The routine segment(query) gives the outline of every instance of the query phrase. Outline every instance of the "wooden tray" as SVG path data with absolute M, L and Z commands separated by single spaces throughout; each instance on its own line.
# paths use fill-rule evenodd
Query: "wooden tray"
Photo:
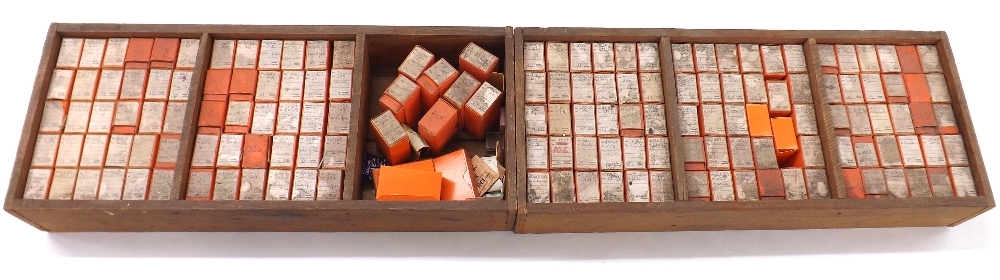
M 370 117 L 374 114 L 369 107 L 395 75 L 395 68 L 416 43 L 457 64 L 458 53 L 468 42 L 476 42 L 499 57 L 505 63 L 497 70 L 512 78 L 514 50 L 513 27 L 434 27 L 187 25 L 83 24 L 52 23 L 43 49 L 4 205 L 6 211 L 41 230 L 50 231 L 499 231 L 513 228 L 517 192 L 513 180 L 508 180 L 505 189 L 507 200 L 493 200 L 429 202 L 383 202 L 361 199 L 359 170 Z M 351 127 L 342 201 L 184 201 L 199 108 L 213 39 L 298 39 L 353 40 L 357 43 L 353 81 Z M 22 196 L 50 78 L 63 37 L 96 38 L 127 37 L 160 37 L 201 38 L 201 46 L 193 77 L 178 162 L 172 187 L 171 200 L 158 201 L 42 200 L 25 200 Z M 485 144 L 471 141 L 456 141 L 451 147 L 463 147 L 475 154 L 484 151 Z M 512 156 L 504 164 L 508 169 L 509 178 L 515 178 L 516 162 Z M 504 135 L 504 143 L 514 143 L 514 125 L 508 125 Z M 514 107 L 514 94 L 507 94 L 506 107 Z M 512 145 L 503 148 L 505 154 L 516 154 Z M 507 110 L 506 117 L 513 124 L 513 110 Z M 513 88 L 514 79 L 507 79 L 505 88 Z
M 517 113 L 517 135 L 526 135 L 524 116 L 525 72 L 523 59 L 524 41 L 650 42 L 659 42 L 659 47 L 668 125 L 675 196 L 675 202 L 607 203 L 527 203 L 527 180 L 525 152 L 518 152 L 517 189 L 519 202 L 515 233 L 648 231 L 839 228 L 940 226 L 955 226 L 996 206 L 994 201 L 964 94 L 947 37 L 944 32 L 896 31 L 805 31 L 727 30 L 638 29 L 565 28 L 518 28 L 515 32 Z M 845 199 L 846 193 L 828 107 L 816 101 L 817 120 L 833 199 L 819 200 L 720 202 L 688 201 L 683 165 L 680 136 L 671 42 L 712 43 L 804 44 L 814 100 L 823 100 L 817 44 L 934 44 L 938 48 L 960 133 L 965 136 L 965 144 L 978 197 L 881 199 Z M 516 147 L 525 147 L 525 137 L 517 137 Z

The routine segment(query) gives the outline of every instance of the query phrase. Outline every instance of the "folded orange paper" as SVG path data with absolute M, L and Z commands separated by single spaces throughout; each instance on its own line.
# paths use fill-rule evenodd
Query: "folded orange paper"
M 378 183 L 379 187 L 377 191 L 376 200 L 381 201 L 430 201 L 441 199 L 442 180 L 442 173 L 438 172 L 418 170 L 391 166 L 385 166 L 380 169 Z

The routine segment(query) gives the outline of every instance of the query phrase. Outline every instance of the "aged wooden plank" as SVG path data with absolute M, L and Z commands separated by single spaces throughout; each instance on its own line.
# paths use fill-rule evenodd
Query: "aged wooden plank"
M 369 85 L 371 81 L 370 77 L 366 74 L 370 66 L 367 52 L 368 48 L 366 34 L 356 34 L 355 39 L 355 65 L 352 74 L 351 122 L 349 130 L 348 145 L 346 159 L 349 159 L 345 167 L 344 183 L 342 187 L 342 200 L 355 200 L 360 199 L 361 166 L 363 162 L 365 137 L 368 129 L 368 110 L 369 99 L 367 94 Z
M 513 93 L 515 105 L 514 110 L 515 114 L 514 133 L 520 137 L 515 137 L 515 147 L 522 147 L 507 156 L 513 157 L 515 160 L 516 169 L 514 173 L 517 192 L 515 196 L 517 201 L 516 213 L 517 217 L 515 221 L 514 231 L 521 234 L 524 230 L 523 226 L 527 223 L 527 188 L 526 155 L 525 151 L 523 147 L 526 147 L 526 131 L 524 101 L 525 88 L 524 55 L 524 28 L 515 28 L 514 49 L 515 53 L 514 60 L 514 84 Z
M 844 179 L 839 160 L 839 153 L 832 125 L 830 107 L 827 101 L 827 95 L 823 92 L 824 88 L 821 81 L 822 72 L 819 60 L 819 54 L 817 50 L 815 39 L 811 38 L 804 43 L 804 50 L 807 56 L 806 62 L 808 71 L 817 126 L 820 138 L 830 190 L 831 198 L 846 198 L 846 193 Z
M 520 146 L 514 145 L 516 138 L 524 138 L 522 137 L 517 137 L 517 121 L 515 108 L 523 107 L 517 103 L 515 88 L 515 63 L 518 61 L 515 46 L 516 45 L 514 31 L 514 27 L 505 27 L 504 44 L 504 57 L 503 61 L 504 67 L 504 87 L 505 107 L 504 112 L 506 122 L 503 153 L 504 153 L 504 164 L 506 169 L 504 192 L 504 198 L 508 204 L 508 216 L 506 226 L 507 230 L 513 230 L 515 226 L 517 215 L 518 203 L 524 200 L 519 199 L 518 194 L 522 193 L 518 187 L 518 178 L 516 174 L 519 167 L 515 156 L 518 152 Z
M 197 136 L 197 126 L 201 103 L 204 91 L 205 75 L 210 64 L 211 54 L 213 39 L 209 34 L 202 34 L 200 38 L 199 52 L 196 58 L 195 68 L 192 72 L 191 84 L 187 102 L 187 110 L 184 117 L 184 126 L 181 132 L 180 146 L 174 171 L 170 197 L 171 200 L 182 199 L 186 198 L 190 167 L 191 163 L 195 140 Z
M 678 105 L 676 83 L 674 76 L 673 54 L 670 37 L 662 37 L 659 42 L 660 48 L 661 70 L 660 70 L 663 83 L 663 91 L 666 103 L 665 107 L 669 141 L 668 145 L 670 150 L 671 174 L 674 184 L 673 184 L 675 201 L 686 201 L 688 198 L 686 177 L 684 173 L 683 141 L 681 141 L 681 130 L 678 109 Z

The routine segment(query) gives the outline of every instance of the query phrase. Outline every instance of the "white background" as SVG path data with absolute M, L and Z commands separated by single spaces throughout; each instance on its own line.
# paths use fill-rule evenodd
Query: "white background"
M 645 233 L 515 235 L 509 232 L 472 233 L 48 233 L 40 231 L 5 213 L 0 214 L 0 273 L 4 279 L 75 277 L 144 278 L 176 279 L 245 276 L 253 278 L 303 277 L 330 278 L 356 275 L 370 277 L 398 276 L 513 279 L 550 277 L 623 278 L 684 276 L 774 278 L 855 278 L 922 279 L 937 276 L 994 276 L 1000 249 L 1000 210 L 994 210 L 954 228 L 926 228 Z M 600 4 L 550 4 L 539 1 L 457 1 L 453 3 L 360 1 L 342 4 L 337 1 L 313 1 L 306 3 L 283 1 L 114 1 L 18 1 L 19 8 L 7 3 L 0 14 L 0 98 L 0 133 L 0 174 L 12 168 L 21 127 L 49 22 L 353 25 L 482 26 L 538 26 L 717 28 L 740 29 L 947 30 L 989 172 L 996 179 L 1000 152 L 993 142 L 1000 135 L 992 129 L 1000 116 L 997 83 L 1000 62 L 996 27 L 1000 25 L 995 8 L 961 1 L 883 3 L 874 1 L 690 1 L 667 4 L 635 1 L 604 1 Z

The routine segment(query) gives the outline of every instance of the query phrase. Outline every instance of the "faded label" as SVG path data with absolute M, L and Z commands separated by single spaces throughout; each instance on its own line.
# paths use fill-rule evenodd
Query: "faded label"
M 625 191 L 624 188 L 624 174 L 620 171 L 615 171 L 611 172 L 600 172 L 601 202 L 624 202 Z
M 927 83 L 931 98 L 932 102 L 951 102 L 950 94 L 947 83 L 943 74 L 926 74 L 925 77 Z
M 277 120 L 276 131 L 279 133 L 291 133 L 295 134 L 299 133 L 299 128 L 301 116 L 301 103 L 295 102 L 283 102 L 278 104 Z
M 746 94 L 746 100 L 748 103 L 763 104 L 767 104 L 768 100 L 767 91 L 763 75 L 759 74 L 743 74 L 744 83 L 744 87 Z
M 544 43 L 540 42 L 524 42 L 524 69 L 530 71 L 545 71 L 545 53 Z
M 613 43 L 593 43 L 592 46 L 593 64 L 593 68 L 595 72 L 611 72 L 615 71 L 615 61 Z
M 549 169 L 548 141 L 548 137 L 526 137 L 526 153 L 527 169 Z
M 239 200 L 262 200 L 265 180 L 267 175 L 266 169 L 243 169 L 241 173 Z
M 932 196 L 929 183 L 927 178 L 927 174 L 926 169 L 922 168 L 916 168 L 914 169 L 906 169 L 904 170 L 907 182 L 909 186 L 910 192 L 911 197 L 930 197 Z
M 699 72 L 716 72 L 718 71 L 715 47 L 713 44 L 694 44 L 696 70 Z
M 856 46 L 860 69 L 863 72 L 868 72 L 877 73 L 881 71 L 879 65 L 879 61 L 876 49 L 874 45 L 858 45 Z
M 675 71 L 680 72 L 691 73 L 695 72 L 692 44 L 672 44 L 671 47 L 673 54 L 673 62 Z
M 673 186 L 673 180 L 669 171 L 649 171 L 650 190 L 651 202 L 671 202 L 675 200 Z
M 892 134 L 894 133 L 888 107 L 884 104 L 868 104 L 868 110 L 871 122 L 872 130 L 875 134 Z
M 619 123 L 618 105 L 602 105 L 596 105 L 597 123 L 598 134 L 604 136 L 615 136 L 619 135 Z
M 251 129 L 251 133 L 256 134 L 273 134 L 275 130 L 275 124 L 277 104 L 273 103 L 256 103 L 254 106 L 253 117 Z
M 321 169 L 318 173 L 318 180 L 316 188 L 316 200 L 340 200 L 343 186 L 343 170 L 333 170 Z
M 256 69 L 258 52 L 260 41 L 256 40 L 238 40 L 236 43 L 235 57 L 234 68 L 249 69 Z
M 667 135 L 667 130 L 664 106 L 660 104 L 653 105 L 644 105 L 643 109 L 645 124 L 645 129 L 646 135 Z
M 969 162 L 962 137 L 961 135 L 942 135 L 944 148 L 946 152 L 947 162 L 948 160 L 949 165 L 965 165 L 969 164 Z
M 813 103 L 812 92 L 808 74 L 790 74 L 788 77 L 789 91 L 790 89 L 791 95 L 792 103 L 797 104 L 809 104 Z
M 697 76 L 694 74 L 676 74 L 675 77 L 677 93 L 678 103 L 699 103 L 698 86 Z
M 569 71 L 568 43 L 559 42 L 546 42 L 546 51 L 547 71 Z
M 919 54 L 923 69 L 925 73 L 938 73 L 943 72 L 943 67 L 942 67 L 937 48 L 933 45 L 918 45 L 917 48 Z
M 781 74 L 785 73 L 785 69 L 784 60 L 783 61 L 781 46 L 775 46 L 761 45 L 761 52 L 763 59 L 765 69 L 764 73 L 776 73 Z
M 98 74 L 98 70 L 78 70 L 75 77 L 71 95 L 71 100 L 93 100 L 95 88 L 97 84 Z M 169 84 L 169 79 L 165 81 Z
M 637 71 L 638 58 L 637 53 L 637 47 L 635 43 L 614 43 L 616 67 L 616 71 L 621 71 L 632 72 Z
M 305 41 L 293 40 L 285 40 L 283 43 L 281 61 L 281 69 L 294 70 L 302 70 L 304 65 L 305 49 Z
M 347 103 L 329 102 L 329 110 L 327 124 L 327 134 L 349 134 L 351 124 L 350 119 L 351 104 Z
M 854 142 L 854 149 L 858 167 L 878 167 L 879 163 L 874 143 L 868 142 Z
M 822 150 L 822 144 L 819 136 L 800 136 L 800 140 L 803 160 L 806 167 L 821 167 L 825 166 L 824 156 Z
M 720 82 L 720 78 L 719 74 L 715 73 L 698 73 L 698 83 L 701 102 L 722 102 L 722 94 Z
M 550 203 L 550 179 L 548 173 L 536 173 L 532 172 L 527 174 L 528 196 L 528 201 L 531 203 Z
M 98 170 L 79 170 L 76 178 L 75 187 L 72 198 L 74 200 L 93 200 L 97 198 L 97 193 L 99 185 L 101 170 L 97 169 Z M 98 58 L 98 64 L 100 61 Z
M 860 67 L 854 45 L 836 45 L 836 50 L 838 65 L 842 73 L 857 73 L 860 71 Z
M 755 169 L 755 162 L 750 138 L 742 137 L 732 137 L 728 139 L 729 141 L 729 150 L 731 153 L 732 167 L 735 169 Z
M 593 74 L 589 73 L 571 73 L 572 101 L 575 103 L 593 103 L 595 100 L 594 85 Z
M 807 71 L 806 60 L 802 45 L 783 45 L 784 58 L 787 65 L 787 70 L 791 73 L 803 73 Z
M 723 98 L 726 103 L 744 103 L 745 101 L 743 85 L 743 79 L 742 75 L 738 74 L 722 74 L 721 77 L 722 84 Z
M 164 115 L 166 108 L 166 102 L 143 102 L 142 110 L 142 114 L 140 119 L 138 131 L 141 133 L 160 133 L 163 127 Z
M 641 137 L 624 137 L 622 140 L 624 163 L 624 169 L 646 169 L 646 157 L 647 155 L 645 139 Z
M 106 156 L 105 165 L 107 167 L 123 167 L 127 166 L 129 156 L 133 139 L 133 135 L 127 135 L 113 134 L 110 138 Z M 214 155 L 214 149 L 213 151 L 213 157 Z M 196 157 L 197 153 L 195 153 Z
M 111 129 L 111 124 L 113 119 L 115 107 L 115 102 L 94 102 L 92 109 L 88 126 L 88 131 L 91 133 L 109 133 Z
M 845 103 L 864 103 L 865 99 L 859 75 L 839 75 L 840 82 L 840 86 L 842 90 L 842 95 Z
M 573 122 L 575 135 L 596 135 L 596 128 L 595 105 L 575 104 L 573 106 Z
M 572 169 L 574 164 L 573 157 L 573 144 L 572 137 L 549 137 L 549 154 L 550 158 L 549 163 L 551 169 Z
M 592 62 L 591 57 L 592 47 L 590 43 L 570 43 L 570 71 L 577 71 L 588 72 L 592 71 Z
M 722 105 L 701 105 L 702 123 L 704 131 L 704 135 L 715 135 L 726 136 L 726 125 L 724 119 L 725 117 Z
M 213 193 L 212 200 L 236 200 L 236 195 L 238 188 L 240 170 L 236 169 L 220 169 L 216 171 Z
M 789 168 L 787 169 L 782 169 L 782 178 L 784 183 L 786 198 L 788 200 L 803 200 L 808 198 L 803 171 L 802 169 L 794 168 Z
M 547 135 L 547 131 L 546 106 L 544 105 L 524 105 L 525 110 L 526 132 L 529 135 Z
M 333 41 L 333 49 L 332 68 L 353 68 L 355 61 L 355 53 L 356 45 L 355 41 Z
M 97 100 L 117 100 L 121 85 L 124 73 L 124 70 L 116 70 L 106 69 L 101 71 L 100 77 L 95 98 Z M 191 73 L 187 71 L 179 71 L 176 73 Z M 54 74 L 53 79 L 56 78 Z
M 294 173 L 293 187 L 292 188 L 291 200 L 316 200 L 316 195 L 317 179 L 318 171 L 315 169 L 296 169 Z
M 236 45 L 234 40 L 215 40 L 213 43 L 213 47 L 210 68 L 215 69 L 220 69 L 233 68 L 233 62 Z
M 886 102 L 886 97 L 882 86 L 881 77 L 879 74 L 861 74 L 861 79 L 864 91 L 864 94 L 866 102 Z
M 799 135 L 814 135 L 818 134 L 817 119 L 816 121 L 815 110 L 812 104 L 805 105 L 795 104 L 794 107 L 796 128 Z
M 755 157 L 758 169 L 774 169 L 778 168 L 778 165 L 776 157 L 774 143 L 771 138 L 755 138 L 752 139 Z
M 62 135 L 57 153 L 56 164 L 57 167 L 70 167 L 74 168 L 78 167 L 80 160 L 80 156 L 84 139 L 84 135 Z
M 829 199 L 830 197 L 829 184 L 827 174 L 825 169 L 805 169 L 805 177 L 810 199 Z
M 268 172 L 267 186 L 265 200 L 289 200 L 292 178 L 292 170 L 284 170 L 270 169 Z
M 622 157 L 622 144 L 620 138 L 599 138 L 598 141 L 600 158 L 599 156 L 601 170 L 617 171 L 623 169 L 624 165 Z
M 705 137 L 705 148 L 707 155 L 709 169 L 729 169 L 730 165 L 728 145 L 725 137 Z
M 550 135 L 563 136 L 567 136 L 572 134 L 572 122 L 569 104 L 548 104 L 548 113 L 549 129 Z
M 733 171 L 735 186 L 736 199 L 739 201 L 754 201 L 759 200 L 758 183 L 756 177 L 756 173 L 753 171 Z
M 891 45 L 877 45 L 876 49 L 882 71 L 888 73 L 899 73 L 901 70 L 898 60 L 895 46 Z
M 600 202 L 599 172 L 575 172 L 575 176 L 577 192 L 577 202 L 582 203 L 595 203 Z
M 108 139 L 108 135 L 96 135 L 93 134 L 85 136 L 84 144 L 81 157 L 80 164 L 81 167 L 101 167 L 103 166 Z M 36 145 L 36 151 L 40 148 Z M 51 167 L 51 164 L 47 165 Z
M 759 73 L 763 71 L 760 49 L 759 45 L 753 44 L 740 44 L 738 45 L 740 56 L 740 60 L 742 72 L 747 73 Z
M 548 75 L 548 86 L 547 84 L 548 98 L 548 102 L 563 102 L 568 103 L 571 99 L 570 74 L 566 72 L 549 72 Z
M 786 83 L 782 82 L 768 81 L 766 84 L 769 97 L 769 107 L 770 111 L 775 112 L 791 112 L 791 105 L 788 88 Z
M 598 141 L 596 137 L 574 137 L 574 149 L 575 163 L 574 167 L 579 170 L 596 170 L 599 168 L 598 155 Z
M 642 105 L 635 105 L 629 104 L 619 106 L 619 120 L 621 129 L 630 129 L 643 130 L 643 124 Z
M 115 67 L 119 68 L 124 66 L 124 61 L 129 40 L 128 38 L 111 38 L 107 40 L 107 45 L 104 51 L 103 64 L 104 67 Z M 178 58 L 177 67 L 180 68 L 185 67 L 192 68 L 194 64 L 194 60 L 193 56 L 190 60 L 182 60 L 180 55 L 184 54 L 185 48 L 185 41 L 192 40 L 197 41 L 195 42 L 194 57 L 197 53 L 197 46 L 199 43 L 197 39 L 185 39 L 181 41 L 181 51 Z M 190 62 L 190 67 L 185 63 Z
M 124 186 L 125 173 L 124 169 L 106 168 L 102 170 L 102 176 L 98 191 L 98 200 L 119 200 L 121 199 Z
M 847 105 L 848 115 L 850 121 L 852 133 L 855 135 L 872 135 L 872 128 L 870 123 L 868 111 L 867 106 L 863 105 Z
M 549 173 L 551 177 L 552 201 L 554 203 L 571 203 L 576 202 L 576 191 L 574 183 L 573 171 L 553 171 Z
M 61 42 L 60 49 L 57 59 L 56 66 L 61 67 L 77 67 L 79 64 L 82 49 L 84 43 L 84 39 L 78 38 L 63 38 Z
M 841 165 L 843 167 L 856 167 L 857 163 L 853 149 L 853 145 L 850 137 L 836 137 L 837 144 Z
M 924 166 L 924 159 L 922 153 L 920 144 L 916 135 L 901 135 L 897 136 L 904 166 L 909 167 L 913 167 Z
M 220 136 L 218 135 L 202 134 L 198 134 L 196 138 L 194 150 L 192 158 L 192 167 L 213 167 L 215 162 Z M 114 142 L 114 138 L 112 138 L 112 143 Z
M 699 137 L 684 137 L 682 139 L 683 149 L 684 147 L 683 153 L 685 162 L 700 163 L 706 162 L 705 153 L 705 148 L 703 138 Z
M 740 70 L 739 60 L 737 52 L 737 48 L 735 44 L 716 44 L 715 46 L 717 57 L 718 64 L 718 68 L 720 72 L 731 73 L 738 73 Z
M 901 167 L 903 164 L 896 138 L 895 136 L 876 136 L 875 138 L 881 162 L 881 166 L 886 167 Z
M 536 72 L 525 72 L 525 103 L 543 103 L 547 102 L 547 92 L 546 73 Z M 458 94 L 458 90 L 452 90 L 456 87 L 453 85 L 445 94 L 447 98 L 450 93 Z M 463 105 L 466 98 L 448 97 L 454 100 L 460 100 Z M 458 79 L 461 81 L 465 75 L 464 75 Z M 473 89 L 468 92 L 470 93 L 476 89 Z M 458 85 L 459 81 L 454 84 Z
M 642 170 L 631 170 L 626 172 L 627 184 L 628 187 L 627 192 L 628 195 L 627 202 L 650 202 L 650 192 L 649 175 L 648 171 Z
M 950 170 L 951 175 L 954 181 L 953 182 L 956 194 L 960 197 L 971 196 L 977 196 L 977 192 L 975 187 L 975 183 L 971 173 L 971 169 L 968 167 L 951 167 Z
M 145 200 L 147 197 L 150 175 L 150 169 L 131 169 L 127 169 L 122 200 Z
M 710 181 L 708 172 L 704 171 L 689 171 L 685 172 L 687 184 L 688 197 L 696 197 L 705 198 L 710 197 Z

